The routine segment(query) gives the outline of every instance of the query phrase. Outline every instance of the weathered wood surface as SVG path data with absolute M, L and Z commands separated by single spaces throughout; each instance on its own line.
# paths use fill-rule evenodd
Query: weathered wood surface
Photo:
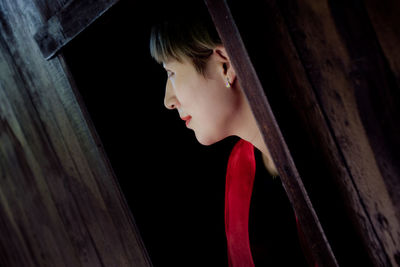
M 111 7 L 120 0 L 103 0 L 99 1 L 87 0 L 71 0 L 66 4 L 40 27 L 35 35 L 35 38 L 44 57 L 48 59 L 54 56 L 58 51 L 92 23 Z
M 353 266 L 364 260 L 363 266 L 396 266 L 400 265 L 399 191 L 399 106 L 399 62 L 400 58 L 399 39 L 399 5 L 396 1 L 386 0 L 379 4 L 374 1 L 302 1 L 286 0 L 282 1 L 268 0 L 253 6 L 237 4 L 239 12 L 251 14 L 253 19 L 244 23 L 258 30 L 252 32 L 239 26 L 246 39 L 252 39 L 258 46 L 249 47 L 250 57 L 255 64 L 255 68 L 263 81 L 264 89 L 281 130 L 325 231 L 340 266 Z M 284 164 L 281 157 L 274 155 L 278 165 Z M 358 258 L 365 254 L 362 250 L 369 252 L 369 259 Z M 347 242 L 347 234 L 352 232 L 357 234 Z M 250 98 L 250 103 L 257 106 L 261 105 Z M 232 52 L 233 59 L 238 54 Z M 349 229 L 341 230 L 342 225 Z M 349 247 L 348 252 L 343 250 Z
M 400 49 L 399 51 L 400 43 L 400 27 L 398 27 L 400 20 L 400 2 L 391 0 L 373 1 L 375 0 L 364 0 L 366 11 L 381 48 L 384 56 L 388 63 L 396 79 L 398 88 L 400 85 Z
M 364 53 L 375 55 L 377 56 L 370 59 L 375 61 L 370 63 L 379 67 L 379 73 L 375 74 L 377 70 L 373 69 L 363 71 L 366 75 L 375 76 L 370 87 L 374 86 L 379 93 L 375 94 L 370 88 L 369 92 L 371 104 L 375 104 L 371 108 L 379 110 L 375 123 L 378 120 L 382 129 L 381 136 L 373 136 L 370 130 L 367 134 L 371 138 L 377 139 L 372 146 L 376 155 L 378 165 L 383 176 L 391 197 L 397 209 L 396 215 L 399 221 L 400 219 L 400 184 L 399 176 L 400 170 L 400 142 L 399 138 L 400 134 L 400 70 L 400 26 L 400 2 L 387 0 L 380 3 L 379 4 L 373 1 L 365 1 L 365 8 L 371 23 L 366 34 L 376 37 L 375 42 Z M 386 142 L 380 145 L 380 141 Z M 369 118 L 364 118 L 364 125 L 365 121 Z M 381 145 L 384 149 L 380 149 Z M 383 109 L 379 107 L 386 107 Z
M 0 266 L 152 266 L 136 228 L 134 220 L 121 193 L 115 177 L 83 106 L 79 104 L 79 97 L 76 93 L 73 82 L 61 56 L 48 61 L 44 59 L 33 37 L 43 23 L 65 4 L 65 1 L 0 0 Z
M 264 91 L 251 62 L 238 30 L 232 17 L 228 6 L 226 2 L 222 1 L 206 1 L 211 15 L 214 21 L 218 31 L 229 54 L 233 65 L 238 75 L 239 81 L 246 94 L 263 135 L 265 141 L 275 161 L 283 183 L 289 198 L 300 221 L 303 227 L 308 244 L 312 248 L 316 262 L 321 266 L 338 266 L 337 262 L 335 258 L 311 203 L 306 192 L 291 155 L 283 138 L 267 99 L 264 94 Z
M 399 140 L 399 100 L 398 87 L 394 81 L 393 73 L 387 63 L 365 10 L 364 4 L 360 1 L 304 1 L 300 4 L 295 1 L 280 1 L 279 5 L 286 19 L 289 31 L 326 120 L 343 161 L 342 167 L 346 168 L 348 173 L 347 177 L 336 177 L 358 200 L 359 204 L 352 207 L 357 211 L 358 221 L 363 230 L 362 234 L 377 266 L 399 265 L 400 231 L 398 212 L 400 205 L 398 200 L 399 186 L 398 154 Z M 366 216 L 360 216 L 362 213 L 358 207 L 364 206 Z M 395 28 L 400 24 L 392 22 L 388 27 Z M 355 188 L 347 181 L 349 177 Z

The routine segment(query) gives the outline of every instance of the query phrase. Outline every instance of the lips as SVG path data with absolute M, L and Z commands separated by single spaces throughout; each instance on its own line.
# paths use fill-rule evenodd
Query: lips
M 188 126 L 189 123 L 192 117 L 190 115 L 183 117 L 180 118 L 185 121 L 186 126 Z

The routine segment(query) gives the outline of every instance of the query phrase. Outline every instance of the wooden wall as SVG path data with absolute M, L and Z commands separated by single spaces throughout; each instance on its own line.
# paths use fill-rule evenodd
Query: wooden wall
M 209 10 L 239 72 L 239 77 L 279 169 L 285 187 L 319 261 L 322 266 L 400 266 L 400 126 L 400 4 L 393 0 L 371 1 L 320 0 L 276 0 L 256 1 L 250 4 L 240 1 L 206 0 Z M 0 0 L 0 266 L 151 266 L 150 262 L 130 212 L 105 154 L 62 56 L 58 55 L 47 61 L 42 54 L 45 47 L 50 57 L 75 36 L 51 27 L 63 27 L 53 14 L 63 14 L 62 6 L 80 1 Z M 49 44 L 40 50 L 37 41 L 46 39 L 46 34 L 60 38 L 55 51 Z M 88 26 L 69 24 L 76 33 Z M 115 1 L 100 1 L 104 9 Z M 227 7 L 231 8 L 233 16 L 226 16 Z
M 212 12 L 219 32 L 223 36 L 238 70 L 250 102 L 275 160 L 290 198 L 296 211 L 301 214 L 304 209 L 301 198 L 293 189 L 297 186 L 293 174 L 297 169 L 329 243 L 340 266 L 400 266 L 400 221 L 399 212 L 400 172 L 399 168 L 400 98 L 399 68 L 400 58 L 399 41 L 400 9 L 397 1 L 322 1 L 268 0 L 250 4 L 233 1 L 227 1 L 241 36 L 231 30 L 229 16 L 220 11 Z M 267 98 L 267 105 L 260 100 L 262 96 L 256 92 L 257 81 L 249 82 L 251 66 L 244 64 L 246 55 L 229 46 L 237 39 L 242 38 Z M 284 147 L 278 143 L 286 142 L 295 166 L 291 165 Z M 207 0 L 211 10 L 217 6 L 223 11 L 223 4 L 219 5 Z M 310 224 L 309 217 L 300 219 L 306 229 Z M 285 141 L 280 140 L 275 133 L 277 125 Z M 269 105 L 274 115 L 274 120 L 265 112 Z M 319 239 L 308 235 L 312 244 L 316 245 Z
M 43 56 L 34 38 L 36 31 L 67 1 L 21 0 L 1 0 L 0 5 L 0 266 L 8 266 L 152 266 L 138 233 L 131 213 L 126 204 L 95 131 L 86 113 L 85 108 L 75 93 L 73 78 L 69 74 L 61 55 L 47 61 Z

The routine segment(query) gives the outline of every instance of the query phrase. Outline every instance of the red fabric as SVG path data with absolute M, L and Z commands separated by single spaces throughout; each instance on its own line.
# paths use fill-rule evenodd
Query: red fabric
M 229 267 L 254 267 L 254 264 L 251 252 L 248 228 L 250 204 L 255 176 L 256 164 L 253 145 L 245 140 L 240 140 L 234 147 L 229 158 L 226 177 L 225 196 L 225 228 L 227 240 L 228 260 Z M 299 238 L 304 252 L 311 266 L 319 267 L 314 261 L 311 252 L 305 244 L 305 238 L 298 220 L 296 216 L 296 221 Z
M 250 267 L 254 266 L 253 258 L 251 253 L 248 229 L 250 203 L 255 175 L 256 163 L 254 153 L 254 148 L 252 144 L 241 139 L 234 147 L 229 158 L 226 177 L 225 198 L 225 228 L 227 240 L 228 262 L 230 267 Z

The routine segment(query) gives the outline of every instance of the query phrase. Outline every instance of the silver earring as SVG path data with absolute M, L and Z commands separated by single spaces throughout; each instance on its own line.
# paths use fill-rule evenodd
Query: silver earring
M 231 87 L 231 84 L 229 80 L 229 77 L 226 77 L 226 87 L 229 88 Z

